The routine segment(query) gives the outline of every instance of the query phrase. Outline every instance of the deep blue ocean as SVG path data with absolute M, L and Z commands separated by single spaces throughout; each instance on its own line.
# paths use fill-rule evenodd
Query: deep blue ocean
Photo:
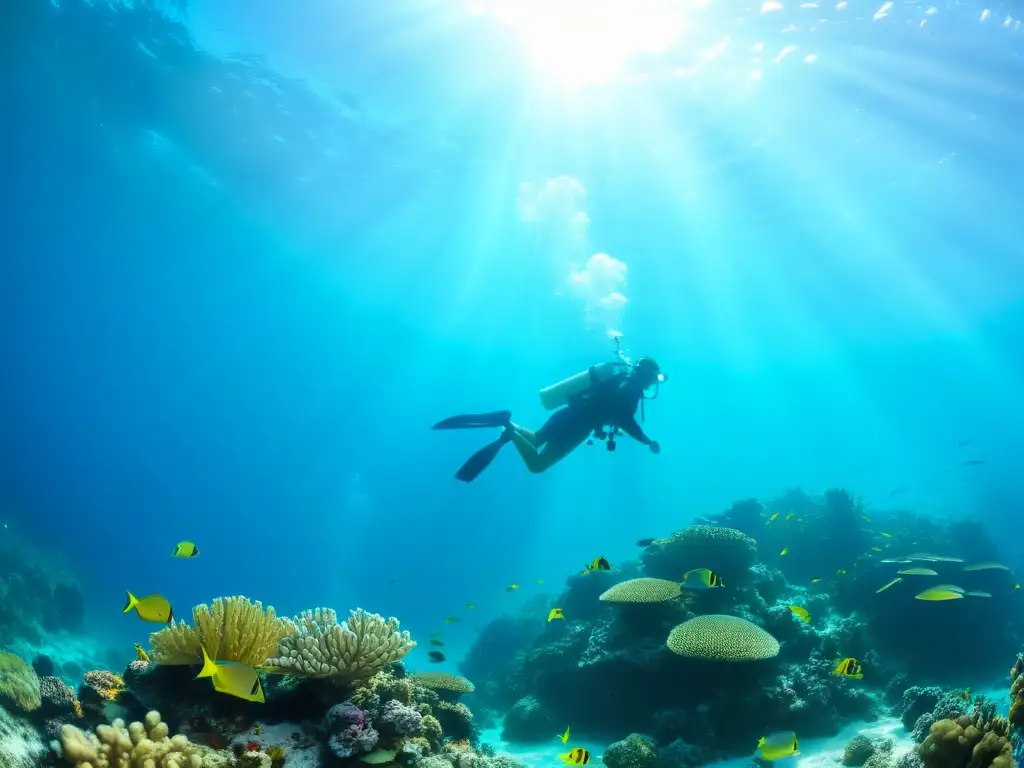
M 636 539 L 664 535 L 739 499 L 846 486 L 875 506 L 984 521 L 1017 566 L 1024 560 L 1019 521 L 1024 498 L 1024 256 L 1020 220 L 1024 186 L 1024 34 L 1015 4 L 839 2 L 580 3 L 305 0 L 298 2 L 195 0 L 174 7 L 78 0 L 7 0 L 0 32 L 0 518 L 2 530 L 64 562 L 83 586 L 88 632 L 112 644 L 142 643 L 151 627 L 121 613 L 125 591 L 166 594 L 180 616 L 220 595 L 245 594 L 290 615 L 317 605 L 375 610 L 422 638 L 455 612 L 465 621 L 447 630 L 450 670 L 484 622 L 521 606 L 601 554 L 614 561 L 634 556 Z M 452 414 L 510 408 L 517 423 L 537 428 L 545 417 L 537 390 L 612 357 L 616 332 L 632 356 L 654 355 L 668 379 L 646 407 L 645 429 L 663 448 L 657 457 L 625 437 L 613 454 L 596 442 L 542 475 L 529 475 L 510 447 L 471 485 L 452 479 L 461 462 L 497 432 L 431 432 L 430 425 Z M 198 559 L 171 559 L 173 545 L 188 538 L 202 549 Z

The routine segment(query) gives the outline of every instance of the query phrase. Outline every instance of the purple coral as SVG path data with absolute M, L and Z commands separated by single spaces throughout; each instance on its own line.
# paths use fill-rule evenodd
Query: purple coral
M 370 751 L 376 746 L 378 739 L 378 732 L 373 728 L 364 712 L 349 700 L 332 707 L 326 714 L 324 720 L 324 727 L 329 737 L 329 746 L 335 757 L 346 758 L 361 753 Z
M 419 731 L 422 724 L 422 716 L 419 711 L 396 700 L 391 700 L 383 707 L 383 713 L 380 718 L 380 723 L 390 725 L 398 735 L 405 735 Z

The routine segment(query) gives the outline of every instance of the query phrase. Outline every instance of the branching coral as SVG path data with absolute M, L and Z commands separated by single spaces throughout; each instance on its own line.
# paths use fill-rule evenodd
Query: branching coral
M 17 709 L 27 712 L 36 711 L 41 705 L 41 696 L 39 678 L 31 667 L 20 656 L 4 651 L 0 651 L 0 703 L 9 702 Z
M 116 720 L 110 725 L 100 725 L 93 734 L 71 725 L 64 725 L 60 732 L 60 739 L 66 759 L 80 768 L 218 768 L 226 764 L 227 756 L 193 744 L 183 735 L 170 736 L 167 724 L 161 721 L 159 712 L 151 711 L 146 715 L 145 722 L 134 722 L 126 726 L 122 720 Z
M 273 607 L 264 608 L 262 603 L 240 596 L 214 599 L 212 606 L 200 605 L 192 609 L 195 629 L 182 622 L 172 622 L 169 626 L 150 635 L 153 661 L 165 665 L 195 664 L 200 656 L 200 644 L 204 647 L 211 658 L 220 661 L 233 661 L 256 667 L 262 666 L 266 660 L 277 653 L 282 638 L 295 631 L 294 625 L 286 619 L 277 617 Z
M 416 643 L 411 640 L 409 633 L 400 631 L 400 622 L 394 618 L 385 619 L 379 615 L 359 609 L 350 612 L 350 617 L 339 624 L 334 610 L 323 608 L 303 612 L 292 624 L 293 631 L 281 639 L 278 655 L 267 660 L 265 666 L 291 674 L 350 680 L 368 677 L 378 670 L 403 658 Z

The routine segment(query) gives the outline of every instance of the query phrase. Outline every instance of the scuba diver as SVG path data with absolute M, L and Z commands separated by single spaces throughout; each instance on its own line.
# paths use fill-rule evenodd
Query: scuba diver
M 490 464 L 504 445 L 512 441 L 530 473 L 541 473 L 560 461 L 585 442 L 591 444 L 591 436 L 604 440 L 609 451 L 615 451 L 617 434 L 624 433 L 646 446 L 655 454 L 660 453 L 660 444 L 648 437 L 636 419 L 635 412 L 640 407 L 642 421 L 644 400 L 657 398 L 661 382 L 667 380 L 652 357 L 641 357 L 633 366 L 621 353 L 620 342 L 617 338 L 618 359 L 613 362 L 601 363 L 540 391 L 540 399 L 546 410 L 556 410 L 536 432 L 512 423 L 510 411 L 453 416 L 433 426 L 435 430 L 503 427 L 502 435 L 470 457 L 454 476 L 459 480 L 470 483 Z M 654 394 L 646 395 L 653 386 Z

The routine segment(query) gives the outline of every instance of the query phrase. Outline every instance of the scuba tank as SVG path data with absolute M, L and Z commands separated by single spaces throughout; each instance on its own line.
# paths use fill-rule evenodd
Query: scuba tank
M 567 404 L 571 397 L 586 391 L 592 386 L 609 380 L 618 374 L 628 370 L 628 363 L 617 360 L 616 361 L 599 363 L 570 377 L 540 390 L 539 394 L 541 403 L 545 410 L 554 410 Z

